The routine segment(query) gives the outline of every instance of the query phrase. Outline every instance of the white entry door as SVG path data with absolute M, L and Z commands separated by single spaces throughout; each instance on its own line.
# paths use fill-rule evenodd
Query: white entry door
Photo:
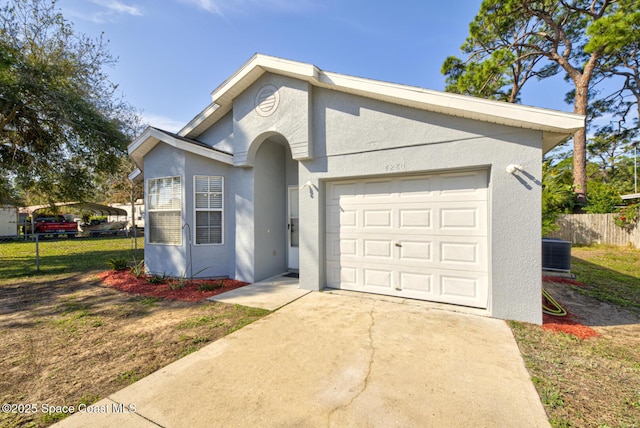
M 489 290 L 488 271 L 489 262 L 488 249 L 487 191 L 488 173 L 483 171 L 473 171 L 401 177 L 387 177 L 339 181 L 327 183 L 326 214 L 326 251 L 327 283 L 329 287 L 434 301 L 483 308 L 487 307 Z
M 288 200 L 287 217 L 288 265 L 288 269 L 299 269 L 299 191 L 298 186 L 288 186 Z

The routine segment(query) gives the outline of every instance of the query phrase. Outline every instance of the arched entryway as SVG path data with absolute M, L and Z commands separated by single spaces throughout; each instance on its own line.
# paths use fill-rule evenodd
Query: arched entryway
M 272 134 L 259 143 L 253 159 L 254 179 L 254 223 L 255 279 L 259 280 L 271 277 L 280 273 L 292 270 L 297 271 L 298 267 L 298 162 L 293 160 L 288 141 L 281 134 Z

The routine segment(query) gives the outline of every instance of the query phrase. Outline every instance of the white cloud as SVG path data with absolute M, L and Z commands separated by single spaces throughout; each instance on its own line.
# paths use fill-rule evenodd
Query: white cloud
M 222 16 L 222 12 L 218 4 L 221 1 L 211 0 L 181 0 L 185 3 L 192 4 L 202 9 L 211 13 L 217 14 Z
M 311 0 L 178 0 L 184 3 L 192 4 L 204 10 L 224 17 L 227 13 L 242 13 L 254 11 L 259 9 L 264 10 L 270 10 L 289 13 L 302 13 L 312 9 L 317 5 Z
M 142 113 L 142 122 L 154 127 L 171 132 L 176 133 L 187 123 L 180 121 L 174 119 L 159 115 L 150 114 Z
M 134 5 L 128 5 L 118 0 L 91 0 L 91 3 L 97 7 L 86 6 L 90 3 L 84 3 L 81 11 L 75 8 L 76 5 L 72 8 L 65 9 L 65 14 L 82 20 L 100 24 L 107 22 L 114 22 L 119 16 L 126 15 L 137 17 L 144 16 L 143 10 L 139 7 Z
M 91 0 L 95 4 L 101 6 L 109 10 L 110 12 L 120 14 L 128 14 L 134 16 L 144 16 L 140 8 L 136 6 L 130 6 L 123 3 L 117 0 Z

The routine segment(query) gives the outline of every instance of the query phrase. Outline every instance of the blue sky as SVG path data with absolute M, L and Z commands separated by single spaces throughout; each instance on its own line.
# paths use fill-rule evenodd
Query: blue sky
M 175 132 L 211 102 L 210 93 L 251 57 L 256 52 L 314 64 L 323 70 L 439 90 L 443 90 L 445 83 L 439 69 L 448 55 L 459 55 L 459 48 L 466 38 L 468 26 L 479 8 L 482 0 L 399 0 L 395 1 L 363 0 L 59 0 L 57 5 L 77 31 L 96 38 L 102 32 L 109 41 L 109 50 L 119 61 L 108 73 L 127 101 L 142 112 L 144 120 L 155 126 Z M 523 104 L 569 111 L 573 109 L 562 101 L 568 85 L 556 83 L 532 83 L 522 97 Z

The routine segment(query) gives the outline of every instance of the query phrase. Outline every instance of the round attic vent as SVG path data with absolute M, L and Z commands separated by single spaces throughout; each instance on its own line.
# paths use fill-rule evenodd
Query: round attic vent
M 272 85 L 264 85 L 257 93 L 255 99 L 256 112 L 260 115 L 264 117 L 271 115 L 277 108 L 279 103 L 279 94 L 276 87 Z

